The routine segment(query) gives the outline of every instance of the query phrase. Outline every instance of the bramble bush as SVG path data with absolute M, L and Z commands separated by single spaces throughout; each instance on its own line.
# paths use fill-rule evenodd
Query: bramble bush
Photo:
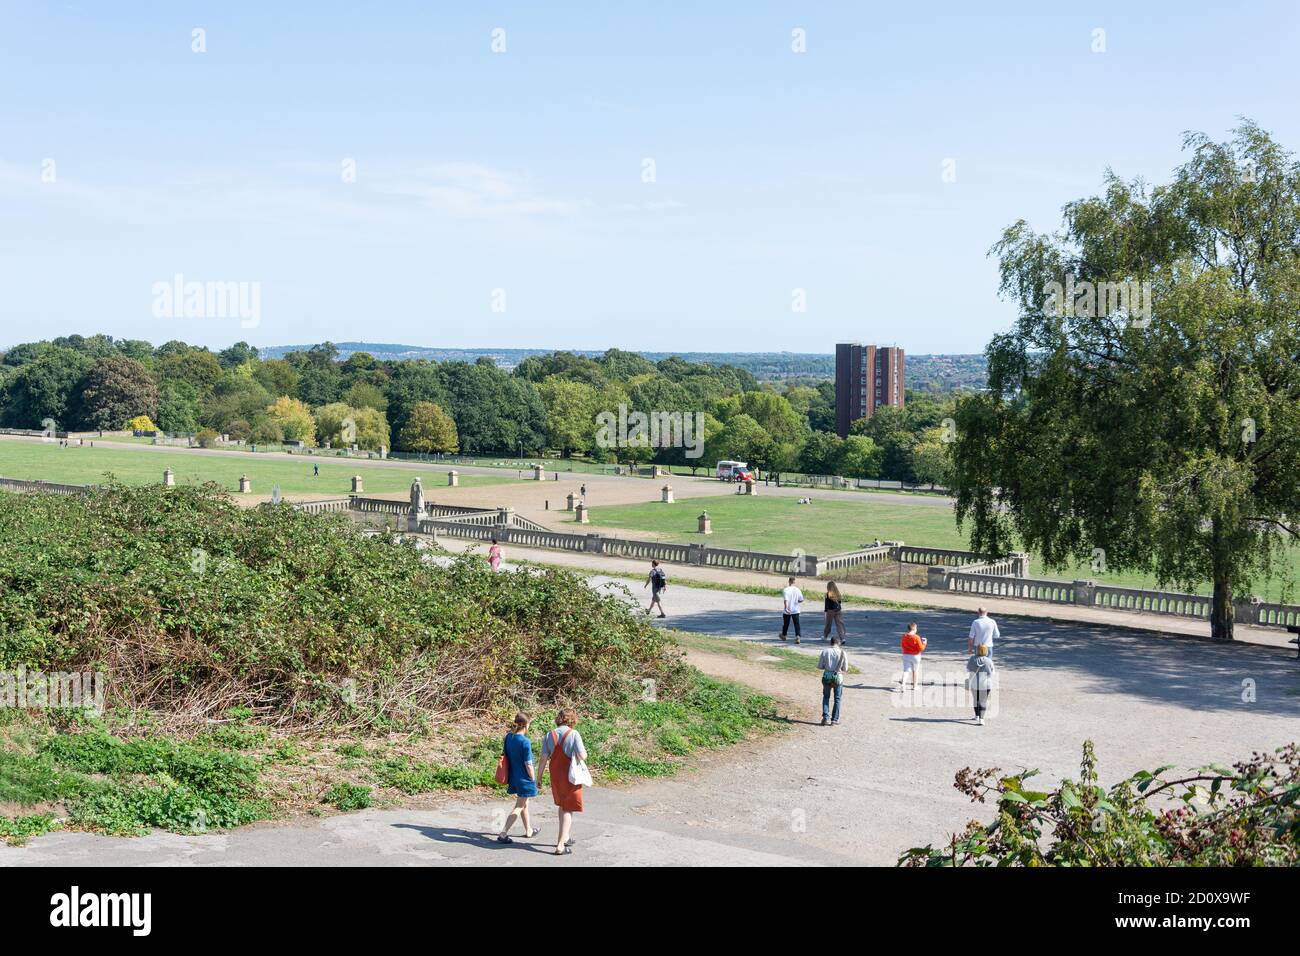
M 188 723 L 243 707 L 258 722 L 302 726 L 399 727 L 456 712 L 495 712 L 527 701 L 536 704 L 636 701 L 646 677 L 654 680 L 661 696 L 687 692 L 687 672 L 671 642 L 617 597 L 596 594 L 575 574 L 561 571 L 493 573 L 480 561 L 464 558 L 445 568 L 422 562 L 420 552 L 381 537 L 364 535 L 343 515 L 307 515 L 285 506 L 240 507 L 217 487 L 131 488 L 113 485 L 98 493 L 76 496 L 0 495 L 0 657 L 0 668 L 104 672 L 108 706 L 150 709 Z
M 1063 781 L 1055 791 L 1034 791 L 1025 784 L 1037 771 L 1002 777 L 998 769 L 964 769 L 957 774 L 955 787 L 978 803 L 996 797 L 999 814 L 991 824 L 970 823 L 962 834 L 953 836 L 948 845 L 912 848 L 898 860 L 901 866 L 1213 866 L 1296 865 L 1300 860 L 1300 819 L 1295 808 L 1300 795 L 1300 750 L 1293 742 L 1272 755 L 1258 754 L 1229 768 L 1214 764 L 1175 778 L 1165 778 L 1169 766 L 1137 773 L 1108 789 L 1099 785 L 1093 744 L 1085 743 L 1079 779 Z

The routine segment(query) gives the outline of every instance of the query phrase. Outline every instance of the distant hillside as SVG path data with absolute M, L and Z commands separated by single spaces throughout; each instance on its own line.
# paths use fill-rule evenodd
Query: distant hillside
M 807 379 L 831 379 L 834 375 L 834 354 L 779 352 L 642 352 L 646 358 L 655 362 L 671 356 L 679 356 L 688 361 L 716 365 L 731 365 L 747 370 L 760 380 Z M 909 389 L 925 392 L 943 392 L 984 388 L 986 383 L 985 356 L 978 354 L 941 355 L 906 354 L 906 384 Z M 530 355 L 548 354 L 555 349 L 448 349 L 409 345 L 359 342 L 335 343 L 343 360 L 355 352 L 366 352 L 381 360 L 475 361 L 485 355 L 501 368 L 511 369 Z M 270 346 L 259 351 L 264 359 L 279 358 L 290 352 L 308 350 L 311 345 Z M 572 349 L 574 353 L 595 357 L 603 351 Z

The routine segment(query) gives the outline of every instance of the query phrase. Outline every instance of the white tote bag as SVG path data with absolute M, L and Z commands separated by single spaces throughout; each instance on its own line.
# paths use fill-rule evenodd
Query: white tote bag
M 587 765 L 575 755 L 570 761 L 568 774 L 569 782 L 576 786 L 591 786 L 593 782 Z

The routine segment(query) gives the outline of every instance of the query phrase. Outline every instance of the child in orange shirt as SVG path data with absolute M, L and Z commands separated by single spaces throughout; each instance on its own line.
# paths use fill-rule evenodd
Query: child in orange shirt
M 900 692 L 906 684 L 907 676 L 910 671 L 913 678 L 912 683 L 913 689 L 917 686 L 920 667 L 920 658 L 928 643 L 926 639 L 917 633 L 917 622 L 911 622 L 906 633 L 900 638 L 900 644 L 903 656 L 903 671 L 900 683 Z

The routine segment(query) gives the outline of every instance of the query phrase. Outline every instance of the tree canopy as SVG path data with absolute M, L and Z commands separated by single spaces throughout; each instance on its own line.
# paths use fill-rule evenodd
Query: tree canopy
M 1020 306 L 1017 323 L 988 346 L 990 390 L 957 404 L 955 476 L 958 518 L 970 523 L 973 548 L 1000 554 L 1019 540 L 1052 567 L 1085 560 L 1099 567 L 1153 572 L 1161 582 L 1184 586 L 1213 581 L 1212 635 L 1232 639 L 1233 600 L 1269 571 L 1281 547 L 1297 538 L 1300 499 L 1300 168 L 1259 126 L 1246 122 L 1223 144 L 1196 133 L 1185 138 L 1190 156 L 1167 184 L 1154 187 L 1108 175 L 1104 194 L 1068 204 L 1060 233 L 1036 234 L 1021 220 L 1007 229 L 993 251 L 1000 263 L 1003 291 Z

